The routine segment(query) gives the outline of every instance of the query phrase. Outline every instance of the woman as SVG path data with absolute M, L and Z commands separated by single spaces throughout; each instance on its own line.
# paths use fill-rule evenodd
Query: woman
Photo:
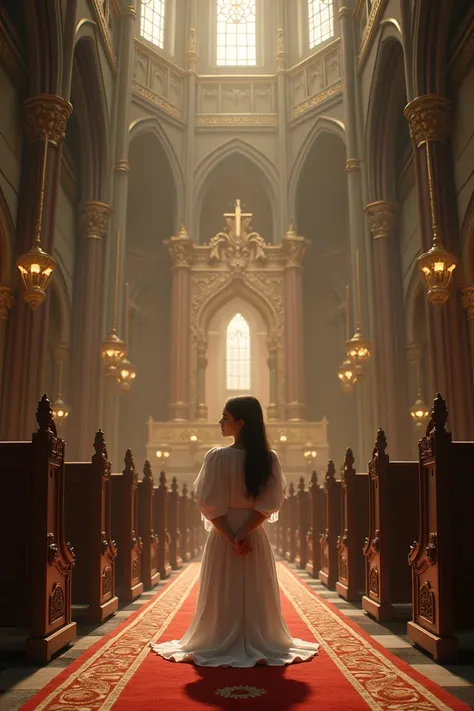
M 244 396 L 227 400 L 220 423 L 223 436 L 234 436 L 233 446 L 210 449 L 195 484 L 198 506 L 211 528 L 203 553 L 198 600 L 193 621 L 182 639 L 152 645 L 153 649 L 166 659 L 178 662 L 191 661 L 200 666 L 216 666 L 249 667 L 259 664 L 278 666 L 311 659 L 318 652 L 319 644 L 292 638 L 281 614 L 278 582 L 273 551 L 262 524 L 280 509 L 282 503 L 285 484 L 278 457 L 268 446 L 261 406 L 256 398 Z

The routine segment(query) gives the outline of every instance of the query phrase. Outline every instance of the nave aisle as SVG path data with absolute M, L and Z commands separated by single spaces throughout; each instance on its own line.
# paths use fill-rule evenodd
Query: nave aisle
M 454 675 L 412 648 L 406 640 L 370 620 L 362 610 L 341 600 L 314 581 L 307 585 L 308 578 L 282 563 L 278 564 L 284 615 L 294 636 L 310 639 L 315 636 L 321 644 L 320 654 L 313 661 L 284 668 L 257 667 L 250 669 L 199 669 L 191 665 L 167 663 L 148 649 L 150 641 L 180 637 L 188 626 L 192 616 L 196 599 L 199 563 L 191 563 L 153 594 L 149 594 L 144 604 L 133 604 L 91 634 L 78 640 L 70 650 L 39 671 L 31 668 L 10 668 L 0 673 L 1 689 L 10 688 L 0 698 L 0 710 L 77 711 L 149 711 L 174 709 L 178 703 L 181 711 L 212 709 L 270 709 L 274 711 L 312 709 L 321 711 L 398 710 L 431 709 L 463 711 L 473 707 L 448 694 L 443 685 L 468 702 L 473 696 L 473 688 L 460 666 Z M 20 681 L 12 688 L 15 675 Z

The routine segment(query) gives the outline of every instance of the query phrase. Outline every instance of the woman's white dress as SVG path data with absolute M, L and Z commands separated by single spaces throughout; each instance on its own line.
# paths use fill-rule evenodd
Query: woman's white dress
M 310 659 L 318 653 L 319 644 L 291 637 L 281 613 L 279 590 L 273 551 L 264 527 L 260 526 L 249 535 L 253 550 L 245 556 L 237 554 L 225 538 L 212 526 L 203 552 L 199 591 L 194 619 L 182 639 L 153 644 L 152 648 L 165 659 L 180 662 L 191 661 L 200 666 L 251 667 L 258 663 L 279 666 Z M 194 484 L 198 506 L 207 521 L 227 514 L 230 527 L 236 532 L 254 508 L 269 518 L 282 506 L 285 483 L 277 454 L 273 452 L 272 475 L 265 490 L 256 502 L 245 498 L 244 462 L 245 450 L 229 447 L 211 449 L 207 454 L 200 472 Z

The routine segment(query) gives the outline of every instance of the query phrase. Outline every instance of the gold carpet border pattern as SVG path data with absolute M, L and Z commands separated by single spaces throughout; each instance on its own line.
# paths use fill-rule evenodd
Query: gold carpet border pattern
M 200 564 L 192 563 L 167 588 L 128 625 L 111 639 L 89 658 L 43 701 L 36 706 L 37 711 L 105 711 L 111 708 L 126 685 L 150 651 L 150 644 L 158 640 L 187 599 L 198 578 Z
M 297 579 L 282 563 L 278 563 L 277 569 L 281 589 L 329 656 L 371 709 L 378 711 L 448 711 L 452 708 L 445 704 L 427 689 L 400 669 L 366 639 L 360 635 L 316 596 L 305 584 Z

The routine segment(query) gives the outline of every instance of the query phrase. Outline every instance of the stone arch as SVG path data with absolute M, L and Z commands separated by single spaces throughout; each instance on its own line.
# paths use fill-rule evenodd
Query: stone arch
M 378 45 L 369 99 L 366 132 L 367 160 L 369 179 L 369 192 L 371 201 L 390 199 L 395 201 L 395 160 L 398 132 L 403 129 L 398 122 L 403 121 L 407 137 L 408 127 L 400 109 L 407 104 L 404 65 L 404 53 L 402 43 L 398 33 L 393 33 L 391 24 L 382 35 Z M 390 71 L 393 81 L 386 81 Z
M 234 279 L 225 284 L 218 292 L 210 295 L 200 306 L 197 312 L 195 321 L 198 333 L 202 335 L 206 333 L 213 316 L 229 301 L 237 297 L 249 302 L 262 318 L 267 328 L 268 334 L 277 334 L 279 327 L 279 320 L 277 312 L 269 299 L 255 288 L 242 279 Z
M 0 189 L 0 284 L 8 284 L 11 278 L 11 271 L 13 267 L 11 263 L 15 234 L 15 228 L 9 208 L 2 191 Z
M 74 108 L 74 118 L 77 122 L 81 146 L 80 154 L 81 168 L 81 196 L 83 201 L 95 200 L 106 202 L 109 178 L 110 128 L 108 117 L 107 97 L 102 75 L 95 32 L 76 34 L 72 72 L 72 100 Z M 89 23 L 85 27 L 90 28 Z
M 226 160 L 235 155 L 245 158 L 259 173 L 262 177 L 262 184 L 268 197 L 273 218 L 273 227 L 274 233 L 282 232 L 278 223 L 278 211 L 279 181 L 278 170 L 272 161 L 255 147 L 239 138 L 234 138 L 222 144 L 212 151 L 200 162 L 195 171 L 194 221 L 192 226 L 194 235 L 198 233 L 200 217 L 207 187 L 215 169 Z
M 305 139 L 297 155 L 292 167 L 289 179 L 288 197 L 289 203 L 290 216 L 294 218 L 296 214 L 296 198 L 299 179 L 307 158 L 315 142 L 319 136 L 325 133 L 335 135 L 339 137 L 345 145 L 346 139 L 345 126 L 341 121 L 327 116 L 318 116 L 314 124 Z
M 164 130 L 162 125 L 157 117 L 148 117 L 138 119 L 132 122 L 129 128 L 130 143 L 139 136 L 149 133 L 155 136 L 159 142 L 168 161 L 173 176 L 176 199 L 176 207 L 175 226 L 177 231 L 179 225 L 179 221 L 184 217 L 184 197 L 185 193 L 183 173 L 180 164 L 173 146 Z
M 414 82 L 415 96 L 433 93 L 444 95 L 445 91 L 448 60 L 447 54 L 448 50 L 448 41 L 450 24 L 449 20 L 454 4 L 454 0 L 439 0 L 435 3 L 415 3 L 413 18 L 413 34 Z

